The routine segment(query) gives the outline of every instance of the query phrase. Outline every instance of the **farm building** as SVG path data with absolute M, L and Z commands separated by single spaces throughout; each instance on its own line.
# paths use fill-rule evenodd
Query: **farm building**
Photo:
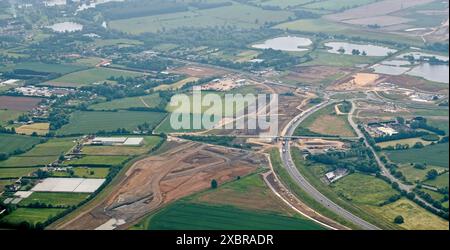
M 139 146 L 143 144 L 145 140 L 141 137 L 96 137 L 91 141 L 90 145 L 98 145 L 109 146 L 114 145 L 133 146 Z
M 96 179 L 74 178 L 46 178 L 35 186 L 33 187 L 31 191 L 36 192 L 65 192 L 86 193 L 90 193 L 94 192 L 104 183 L 105 179 Z

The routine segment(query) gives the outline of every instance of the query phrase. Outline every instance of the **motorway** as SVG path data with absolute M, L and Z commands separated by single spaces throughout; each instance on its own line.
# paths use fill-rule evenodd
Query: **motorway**
M 381 230 L 378 227 L 369 223 L 341 207 L 329 199 L 324 195 L 317 190 L 314 186 L 310 184 L 307 180 L 298 170 L 295 166 L 291 156 L 290 147 L 290 143 L 284 143 L 281 154 L 282 154 L 282 159 L 284 166 L 293 180 L 305 191 L 313 198 L 318 202 L 328 209 L 332 211 L 336 214 L 349 221 L 356 225 L 362 229 L 367 230 Z M 295 130 L 307 117 L 323 107 L 327 105 L 336 102 L 327 100 L 305 111 L 295 118 L 288 124 L 283 132 L 282 136 L 292 136 Z

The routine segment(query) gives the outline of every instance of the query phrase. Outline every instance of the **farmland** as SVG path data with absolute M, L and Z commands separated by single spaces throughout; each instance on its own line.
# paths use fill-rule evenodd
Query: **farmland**
M 41 139 L 40 138 L 25 136 L 20 135 L 0 134 L 0 152 L 11 153 L 15 152 L 16 151 L 20 151 L 24 152 L 28 150 L 38 143 L 40 143 Z
M 71 73 L 45 83 L 43 85 L 48 85 L 60 87 L 79 87 L 93 84 L 98 83 L 108 82 L 108 78 L 113 77 L 135 77 L 140 76 L 143 74 L 122 70 L 115 70 L 104 68 L 95 68 Z
M 19 205 L 27 206 L 34 203 L 38 203 L 50 205 L 55 206 L 62 206 L 67 207 L 77 205 L 82 201 L 86 199 L 90 195 L 83 193 L 61 193 L 39 192 L 33 192 L 29 197 L 21 201 Z
M 24 176 L 27 176 L 36 171 L 37 171 L 37 168 L 1 168 L 0 166 L 0 178 L 10 179 L 17 178 Z
M 208 27 L 234 25 L 244 28 L 252 28 L 259 27 L 266 22 L 277 22 L 285 20 L 290 16 L 294 16 L 291 12 L 283 11 L 278 11 L 264 10 L 251 6 L 234 3 L 230 6 L 226 6 L 217 8 L 202 10 L 173 13 L 158 15 L 116 20 L 109 22 L 109 26 L 114 29 L 124 32 L 134 34 L 139 34 L 147 32 L 155 32 L 165 30 L 170 30 L 187 26 L 195 27 Z
M 21 222 L 26 221 L 31 224 L 35 225 L 40 222 L 41 223 L 45 222 L 49 218 L 55 216 L 64 211 L 64 209 L 54 208 L 18 208 L 10 214 L 0 219 L 0 223 L 6 223 L 15 225 L 19 225 Z
M 88 67 L 78 65 L 60 64 L 52 64 L 33 62 L 25 62 L 16 64 L 10 65 L 8 65 L 5 67 L 0 68 L 0 72 L 3 72 L 17 70 L 26 70 L 38 72 L 52 73 L 65 74 L 71 73 L 73 72 L 82 70 L 87 68 Z
M 73 176 L 72 177 L 80 178 L 94 178 L 99 179 L 106 178 L 111 168 L 107 167 L 74 167 L 72 168 L 73 172 Z M 55 171 L 51 173 L 53 177 L 71 177 L 70 172 L 64 171 L 65 172 L 59 171 Z
M 392 196 L 399 193 L 392 189 L 389 184 L 380 179 L 367 175 L 355 173 L 345 177 L 334 184 L 332 186 L 335 192 L 347 200 L 359 204 L 378 205 L 382 202 L 386 201 Z
M 428 171 L 432 169 L 436 169 L 439 173 L 444 171 L 447 169 L 442 167 L 429 166 L 428 165 L 426 169 L 419 169 L 415 168 L 409 164 L 404 164 L 400 165 L 399 170 L 405 176 L 408 181 L 413 181 L 411 182 L 417 181 L 421 181 L 425 180 Z
M 17 119 L 22 113 L 23 112 L 12 110 L 6 110 L 0 109 L 0 126 L 5 126 L 8 122 L 9 121 Z
M 404 223 L 399 225 L 405 229 L 414 230 L 447 230 L 449 226 L 449 222 L 432 214 L 431 214 L 411 201 L 403 198 L 391 204 L 380 207 L 369 206 L 365 206 L 366 209 L 375 213 L 379 216 L 383 218 L 388 221 L 393 221 L 396 216 L 401 215 L 404 219 Z
M 390 160 L 399 163 L 425 163 L 429 165 L 445 167 L 448 168 L 450 163 L 448 162 L 449 156 L 449 150 L 448 152 L 449 144 L 447 143 L 443 143 L 441 144 L 431 145 L 423 148 L 417 149 L 398 150 L 392 151 L 386 151 L 386 154 Z
M 36 123 L 28 125 L 23 125 L 16 129 L 16 133 L 20 134 L 31 135 L 34 133 L 35 133 L 38 135 L 44 135 L 48 133 L 49 129 L 49 123 Z
M 29 111 L 38 106 L 38 105 L 42 100 L 41 98 L 21 97 L 4 96 L 0 96 L 0 109 L 5 109 L 19 111 Z
M 352 128 L 348 122 L 346 115 L 336 115 L 334 105 L 329 105 L 307 118 L 302 124 L 295 132 L 296 135 L 315 135 L 338 136 L 342 136 L 347 137 L 355 136 L 355 133 Z
M 106 131 L 114 131 L 121 128 L 131 131 L 137 128 L 137 126 L 142 124 L 147 123 L 152 127 L 156 126 L 165 116 L 165 113 L 151 112 L 124 111 L 114 112 L 99 112 L 97 111 L 89 112 L 78 111 L 73 113 L 70 119 L 70 123 L 62 127 L 57 133 L 62 135 L 95 133 L 101 130 Z
M 439 176 L 435 179 L 433 180 L 429 180 L 425 182 L 426 184 L 440 188 L 445 187 L 449 187 L 449 174 L 448 172 Z
M 114 101 L 105 102 L 92 105 L 88 108 L 95 110 L 124 110 L 132 108 L 155 108 L 160 104 L 161 100 L 158 93 L 155 94 L 147 95 L 148 96 L 131 97 L 113 100 Z
M 130 157 L 126 156 L 84 156 L 84 157 L 70 161 L 65 162 L 65 164 L 73 166 L 84 166 L 89 165 L 87 166 L 96 165 L 120 165 L 124 163 Z
M 181 230 L 231 230 L 235 229 L 248 230 L 310 230 L 316 230 L 321 228 L 315 225 L 311 221 L 294 217 L 288 217 L 280 215 L 268 213 L 258 213 L 230 206 L 216 206 L 200 204 L 185 204 L 180 202 L 169 206 L 153 216 L 149 223 L 148 229 L 153 230 L 172 230 L 176 229 Z

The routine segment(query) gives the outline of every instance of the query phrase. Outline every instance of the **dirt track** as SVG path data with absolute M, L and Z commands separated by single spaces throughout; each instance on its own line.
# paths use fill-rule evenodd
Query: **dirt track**
M 126 173 L 108 196 L 104 198 L 98 206 L 85 212 L 68 222 L 60 226 L 61 229 L 95 229 L 113 219 L 118 220 L 124 220 L 125 224 L 118 226 L 117 229 L 124 229 L 133 224 L 150 212 L 155 210 L 163 205 L 194 193 L 209 188 L 212 179 L 216 179 L 219 184 L 247 174 L 254 171 L 265 160 L 262 156 L 234 149 L 229 149 L 191 142 L 171 142 L 173 148 L 157 156 L 151 156 L 136 162 Z

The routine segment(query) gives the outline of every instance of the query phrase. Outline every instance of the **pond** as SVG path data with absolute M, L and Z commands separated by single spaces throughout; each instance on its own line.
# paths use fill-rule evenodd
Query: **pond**
M 427 80 L 436 82 L 445 83 L 449 83 L 449 66 L 447 65 L 432 65 L 428 63 L 423 63 L 418 66 L 414 67 L 413 69 L 406 73 L 407 74 L 415 76 L 422 77 Z
M 407 67 L 404 67 L 394 66 L 388 65 L 379 64 L 372 67 L 373 68 L 375 73 L 391 75 L 401 75 L 411 69 Z
M 262 49 L 271 49 L 285 51 L 299 52 L 308 50 L 308 48 L 304 48 L 312 45 L 312 41 L 308 38 L 299 37 L 293 36 L 287 36 L 285 37 L 279 37 L 267 40 L 264 43 L 260 44 L 256 44 L 252 45 L 253 48 Z
M 367 44 L 363 45 L 364 44 L 356 44 L 344 42 L 327 42 L 329 43 L 325 43 L 325 46 L 331 48 L 327 51 L 330 53 L 341 54 L 352 55 L 352 52 L 355 48 L 355 50 L 359 50 L 362 54 L 364 52 L 369 56 L 386 56 L 390 53 L 394 53 L 397 51 L 396 50 L 386 47 Z
M 56 32 L 62 33 L 63 32 L 71 32 L 80 31 L 83 29 L 83 25 L 79 24 L 80 23 L 68 22 L 61 22 L 63 23 L 58 23 L 54 24 L 51 26 L 47 26 L 47 28 L 49 28 Z

